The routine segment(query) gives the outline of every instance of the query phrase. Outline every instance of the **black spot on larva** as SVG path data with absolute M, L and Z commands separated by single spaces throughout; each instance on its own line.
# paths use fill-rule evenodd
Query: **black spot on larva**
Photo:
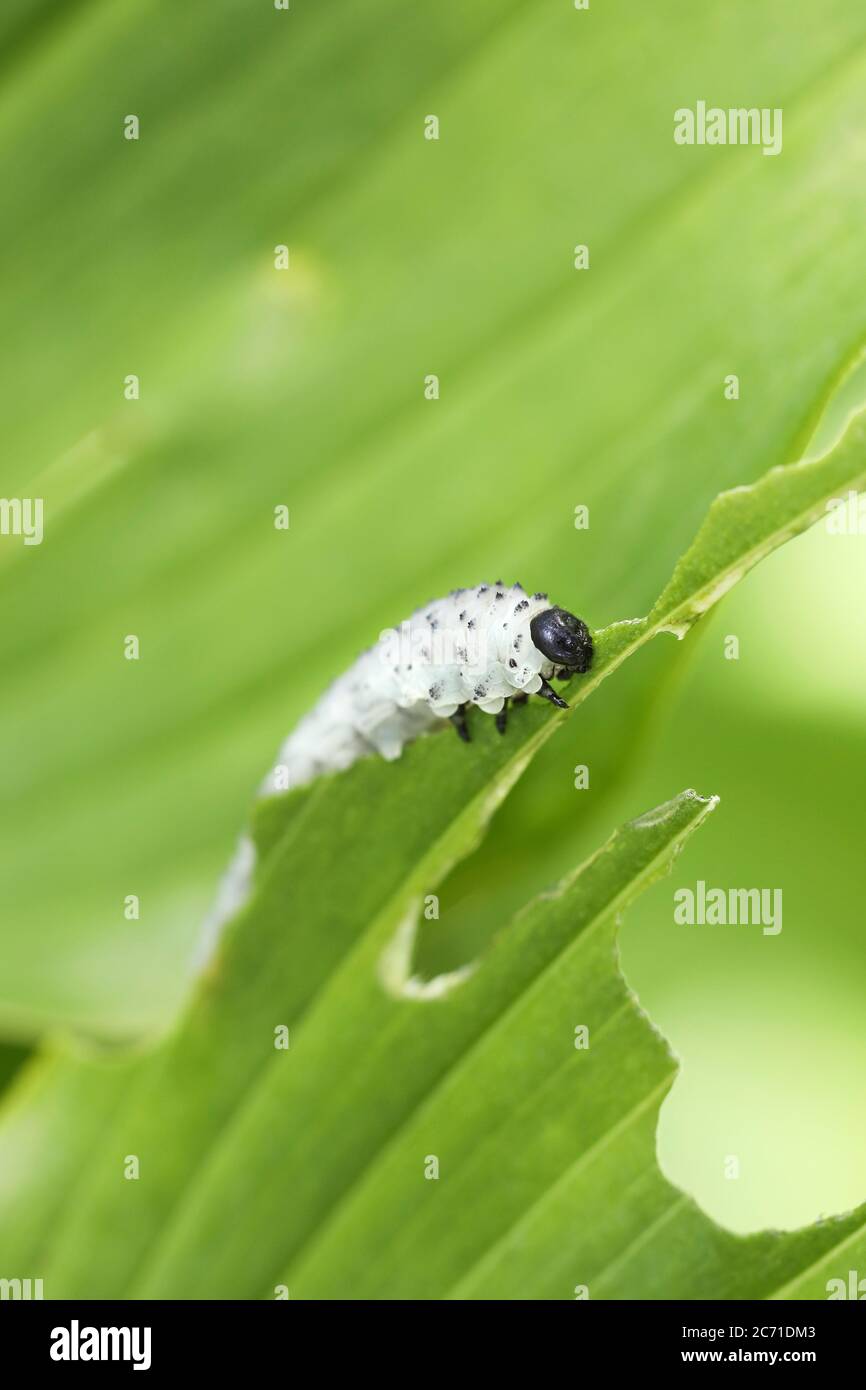
M 509 660 L 509 667 L 513 669 L 517 667 L 517 661 L 511 657 Z
M 524 599 L 515 606 L 514 611 L 515 615 L 529 608 L 529 600 Z
M 438 628 L 439 624 L 437 619 L 432 617 L 428 617 L 428 622 L 432 630 L 434 631 Z
M 466 611 L 464 608 L 458 615 L 458 620 L 462 622 L 466 620 Z
M 485 698 L 487 691 L 485 687 L 480 685 L 475 687 L 474 694 L 474 698 L 479 700 Z
M 499 590 L 495 594 L 495 600 L 499 600 L 504 599 L 505 596 L 504 591 Z
M 421 653 L 422 657 L 426 660 L 430 660 L 430 648 L 425 647 L 421 649 Z
M 515 638 L 513 642 L 513 646 L 515 650 L 519 650 L 522 643 L 523 634 L 518 634 Z
M 487 592 L 489 586 L 485 585 L 481 585 L 477 591 L 478 595 L 481 595 Z
M 533 596 L 533 600 L 537 601 L 540 600 L 546 600 L 548 596 L 546 593 L 536 592 Z
M 435 683 L 428 689 L 428 697 L 432 700 L 436 700 L 440 697 L 442 689 L 441 684 Z
M 461 646 L 461 647 L 456 648 L 456 654 L 460 660 L 468 661 L 468 652 L 466 648 Z
M 474 629 L 476 624 L 474 619 L 470 619 L 467 625 L 468 629 Z
M 495 581 L 495 585 L 499 586 L 503 585 L 503 581 L 502 579 L 498 579 Z

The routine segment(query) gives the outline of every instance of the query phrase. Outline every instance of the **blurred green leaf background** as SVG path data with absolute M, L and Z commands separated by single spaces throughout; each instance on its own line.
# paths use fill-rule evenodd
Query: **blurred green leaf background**
M 792 11 L 782 0 L 594 4 L 581 13 L 565 0 L 293 3 L 281 13 L 268 0 L 17 2 L 0 19 L 0 167 L 8 197 L 0 261 L 5 330 L 3 494 L 45 497 L 45 544 L 0 538 L 2 831 L 0 838 L 0 1024 L 9 1068 L 40 1037 L 70 1030 L 114 1042 L 162 1033 L 190 987 L 198 928 L 260 778 L 285 731 L 357 651 L 431 595 L 498 576 L 543 589 L 595 625 L 646 613 L 716 493 L 796 458 L 866 395 L 855 367 L 866 331 L 861 291 L 864 211 L 866 12 L 853 0 Z M 667 883 L 632 910 L 621 947 L 627 977 L 682 1059 L 682 1074 L 663 1111 L 659 1140 L 664 1171 L 732 1229 L 798 1225 L 866 1197 L 863 805 L 866 538 L 816 530 L 761 566 L 688 643 L 654 643 L 544 748 L 475 856 L 455 871 L 422 951 L 430 965 L 469 959 L 507 910 L 553 879 L 621 821 L 690 784 L 722 796 L 720 809 L 678 864 L 676 881 L 783 887 L 786 925 L 777 939 L 748 928 L 675 928 Z M 672 111 L 696 102 L 784 108 L 784 149 L 677 147 Z M 141 921 L 123 919 L 128 893 L 141 896 Z M 127 633 L 140 636 L 141 660 L 123 659 Z M 141 400 L 123 399 L 127 374 L 140 375 Z M 590 790 L 574 790 L 575 764 L 590 766 Z M 290 507 L 290 531 L 273 529 L 276 505 Z M 122 138 L 127 113 L 141 120 L 139 141 Z M 740 660 L 724 659 L 724 635 L 739 636 Z M 740 1155 L 741 1178 L 724 1179 L 726 1155 Z M 574 270 L 577 243 L 590 247 L 590 269 Z M 440 399 L 424 399 L 424 376 L 439 376 Z M 429 113 L 440 117 L 440 140 L 423 139 Z M 590 529 L 574 529 L 576 505 L 590 507 Z M 727 374 L 739 375 L 740 399 L 724 399 Z M 274 270 L 274 246 L 285 243 L 290 269 Z

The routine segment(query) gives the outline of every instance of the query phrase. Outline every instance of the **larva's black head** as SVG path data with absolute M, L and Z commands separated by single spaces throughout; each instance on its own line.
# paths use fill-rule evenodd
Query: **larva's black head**
M 558 607 L 553 607 L 542 612 L 531 620 L 530 631 L 533 644 L 547 658 L 571 672 L 583 673 L 591 668 L 593 652 L 593 645 L 590 633 L 585 623 L 574 615 Z

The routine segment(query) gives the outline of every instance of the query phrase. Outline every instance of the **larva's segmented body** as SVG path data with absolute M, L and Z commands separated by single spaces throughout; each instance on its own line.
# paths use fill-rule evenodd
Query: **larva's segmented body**
M 519 583 L 507 588 L 500 582 L 454 592 L 417 610 L 399 629 L 389 630 L 326 690 L 318 702 L 289 735 L 260 791 L 264 795 L 301 786 L 324 774 L 346 769 L 361 758 L 376 753 L 389 760 L 397 759 L 407 742 L 450 719 L 462 739 L 471 740 L 465 713 L 470 704 L 496 717 L 498 731 L 505 733 L 508 702 L 536 693 L 564 708 L 566 703 L 551 689 L 550 680 L 589 670 L 594 647 L 586 624 L 539 593 L 528 596 Z M 223 923 L 235 914 L 248 896 L 257 857 L 251 838 L 243 836 L 204 927 L 199 958 L 207 959 Z
M 562 705 L 548 683 L 557 673 L 567 676 L 590 667 L 593 646 L 586 626 L 564 610 L 552 606 L 546 594 L 527 595 L 520 583 L 507 588 L 500 583 L 457 591 L 420 607 L 399 629 L 389 630 L 329 687 L 315 706 L 286 739 L 263 791 L 303 785 L 324 773 L 343 769 L 374 752 L 389 760 L 397 758 L 407 742 L 449 718 L 463 738 L 469 738 L 464 712 L 470 704 L 498 717 L 498 727 L 504 732 L 507 701 L 538 692 Z

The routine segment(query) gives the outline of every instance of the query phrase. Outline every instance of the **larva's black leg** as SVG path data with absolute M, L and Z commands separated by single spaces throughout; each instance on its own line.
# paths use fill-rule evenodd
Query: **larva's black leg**
M 522 692 L 512 697 L 510 697 L 514 705 L 521 705 L 526 704 L 528 700 L 528 696 L 526 692 Z
M 569 680 L 575 672 L 573 668 L 566 668 L 564 667 L 556 671 L 555 678 L 559 680 Z
M 495 717 L 496 730 L 503 736 L 506 732 L 508 716 L 508 707 L 509 701 L 506 697 L 502 710 L 497 713 Z
M 467 743 L 471 741 L 471 737 L 466 720 L 466 710 L 467 706 L 464 702 L 450 717 L 450 721 L 454 726 L 459 737 L 463 741 Z
M 561 698 L 543 677 L 542 682 L 538 694 L 560 708 L 567 709 L 568 705 L 566 701 Z

